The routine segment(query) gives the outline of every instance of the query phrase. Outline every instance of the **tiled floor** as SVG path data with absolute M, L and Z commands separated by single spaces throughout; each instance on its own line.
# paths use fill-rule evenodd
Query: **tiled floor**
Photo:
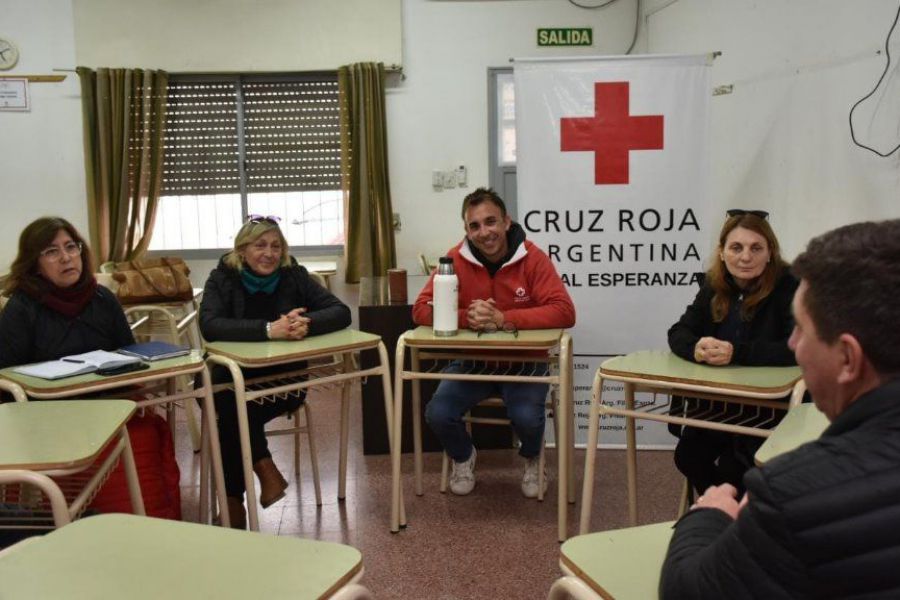
M 412 455 L 404 455 L 404 489 L 409 526 L 396 535 L 389 532 L 390 470 L 388 456 L 362 456 L 359 389 L 352 393 L 350 450 L 346 501 L 337 502 L 339 399 L 335 393 L 312 393 L 310 400 L 314 415 L 322 480 L 323 506 L 316 507 L 306 444 L 303 448 L 300 486 L 292 472 L 292 437 L 282 436 L 269 440 L 276 463 L 291 482 L 287 497 L 261 513 L 261 530 L 267 534 L 293 535 L 352 544 L 362 552 L 366 572 L 362 582 L 380 599 L 544 599 L 554 579 L 559 576 L 559 545 L 556 539 L 555 452 L 547 452 L 552 481 L 545 502 L 525 499 L 518 490 L 522 464 L 513 450 L 482 451 L 478 457 L 476 490 L 467 498 L 439 493 L 440 454 L 425 455 L 425 495 L 415 497 L 412 482 Z M 669 452 L 649 451 L 639 454 L 640 522 L 645 523 L 674 519 L 681 482 Z M 592 531 L 626 526 L 625 464 L 623 451 L 601 451 L 598 456 L 598 476 L 595 489 Z M 176 442 L 182 473 L 184 513 L 187 520 L 197 519 L 197 460 L 190 450 L 186 427 L 180 422 Z M 576 451 L 577 494 L 580 499 L 584 451 Z M 579 511 L 577 503 L 569 508 L 570 535 L 577 531 Z

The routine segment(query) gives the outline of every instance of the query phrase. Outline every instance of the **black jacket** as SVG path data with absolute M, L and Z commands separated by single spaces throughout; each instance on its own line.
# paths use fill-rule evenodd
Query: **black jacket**
M 244 318 L 247 294 L 241 280 L 240 273 L 220 260 L 219 264 L 211 273 L 205 285 L 200 311 L 200 329 L 206 341 L 266 341 L 266 320 Z M 296 308 L 305 307 L 307 311 L 304 316 L 310 318 L 308 335 L 312 336 L 332 332 L 350 326 L 352 314 L 346 305 L 310 277 L 305 267 L 299 266 L 293 258 L 291 266 L 280 268 L 281 279 L 275 292 L 275 314 L 271 316 L 272 321 Z
M 900 599 L 900 379 L 896 379 L 860 397 L 832 422 L 820 438 L 747 473 L 744 479 L 751 501 L 734 522 L 719 509 L 694 509 L 677 523 L 662 572 L 660 595 L 662 599 L 728 598 L 733 599 L 762 598 L 769 600 L 787 598 Z
M 741 323 L 741 339 L 735 342 L 732 363 L 747 366 L 783 366 L 796 364 L 795 358 L 787 343 L 794 325 L 791 309 L 791 303 L 799 282 L 786 270 L 776 284 L 771 294 L 758 305 L 750 321 Z M 671 351 L 685 360 L 694 361 L 694 347 L 701 337 L 714 336 L 718 325 L 712 320 L 711 303 L 714 293 L 712 287 L 705 283 L 678 322 L 668 330 L 668 340 Z
M 98 286 L 92 299 L 78 316 L 71 319 L 40 303 L 21 291 L 14 293 L 0 315 L 0 368 L 56 359 L 64 356 L 96 350 L 114 351 L 126 345 L 133 344 L 134 339 L 122 308 L 115 296 L 106 287 Z

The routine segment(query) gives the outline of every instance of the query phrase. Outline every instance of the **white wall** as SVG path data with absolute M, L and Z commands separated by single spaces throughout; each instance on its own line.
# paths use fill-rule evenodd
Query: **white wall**
M 897 215 L 898 156 L 883 160 L 850 145 L 845 115 L 851 103 L 870 89 L 884 65 L 878 54 L 896 7 L 896 0 L 866 0 L 865 4 L 848 0 L 655 0 L 646 0 L 648 15 L 637 50 L 661 53 L 724 51 L 712 70 L 715 85 L 734 83 L 734 93 L 712 99 L 712 197 L 723 206 L 767 207 L 790 256 L 812 235 L 844 222 Z M 622 53 L 631 41 L 635 0 L 622 0 L 602 10 L 581 10 L 562 0 L 502 0 L 479 2 L 441 2 L 430 0 L 402 0 L 404 81 L 392 76 L 387 100 L 391 181 L 395 210 L 401 213 L 404 226 L 397 239 L 401 265 L 415 271 L 417 253 L 440 254 L 462 235 L 457 211 L 464 193 L 488 181 L 487 102 L 487 67 L 508 65 L 510 56 Z M 15 253 L 15 239 L 24 224 L 41 214 L 62 214 L 86 231 L 79 87 L 72 73 L 63 84 L 32 84 L 33 105 L 31 113 L 0 113 L 0 138 L 8 142 L 0 166 L 0 198 L 6 218 L 0 220 L 0 264 L 5 266 Z M 23 55 L 13 73 L 48 73 L 54 67 L 75 67 L 74 30 L 78 22 L 70 0 L 0 0 L 0 34 L 17 42 Z M 286 8 L 290 3 L 275 0 L 252 3 L 260 9 L 241 14 L 254 47 L 272 59 L 291 47 L 278 27 L 275 7 Z M 593 26 L 596 47 L 579 50 L 536 48 L 536 27 Z M 170 21 L 214 22 L 222 3 L 197 0 L 128 3 L 131 7 L 163 5 Z M 896 143 L 898 118 L 889 112 L 879 113 L 870 128 L 864 111 L 859 112 L 859 131 L 884 147 Z M 432 192 L 431 171 L 461 164 L 469 168 L 469 186 L 455 191 Z M 202 51 L 216 35 L 197 25 L 195 44 L 172 48 L 170 54 L 209 65 Z M 106 46 L 111 58 L 105 64 L 122 63 L 129 48 L 149 48 L 133 40 Z M 374 49 L 394 32 L 375 30 L 369 39 Z M 363 0 L 333 0 L 334 14 Z M 881 102 L 882 111 L 899 106 L 896 94 Z M 159 66 L 152 56 L 132 59 L 143 66 Z M 78 4 L 103 2 L 114 12 L 114 0 L 77 0 Z M 329 52 L 347 42 L 338 38 Z
M 43 215 L 58 215 L 66 218 L 87 235 L 87 229 L 79 83 L 75 73 L 69 73 L 62 83 L 30 83 L 30 112 L 0 112 L 0 209 L 3 217 L 0 222 L 0 273 L 4 273 L 15 255 L 18 236 L 24 225 Z M 71 4 L 70 0 L 0 0 L 0 36 L 14 42 L 19 48 L 20 58 L 16 66 L 3 75 L 52 74 L 52 68 L 73 68 L 75 55 Z
M 773 0 L 676 0 L 648 16 L 645 43 L 649 53 L 669 53 L 722 51 L 712 70 L 713 85 L 734 84 L 733 94 L 714 97 L 711 106 L 711 198 L 723 207 L 764 208 L 772 212 L 771 221 L 789 257 L 802 250 L 811 236 L 848 222 L 899 216 L 900 155 L 885 159 L 852 145 L 847 117 L 851 105 L 871 90 L 884 68 L 884 40 L 898 7 L 897 0 L 792 0 L 788 2 Z M 856 138 L 884 150 L 900 144 L 900 90 L 896 77 L 888 79 L 888 85 L 855 112 Z M 900 52 L 900 32 L 894 32 L 893 54 Z
M 562 0 L 467 2 L 442 2 L 426 0 L 403 0 L 403 62 L 406 79 L 387 91 L 389 160 L 394 211 L 400 213 L 404 228 L 396 235 L 400 266 L 417 272 L 417 254 L 441 255 L 464 235 L 458 210 L 465 195 L 476 187 L 488 184 L 488 163 L 487 68 L 510 66 L 510 57 L 624 53 L 632 41 L 635 0 L 622 0 L 602 10 L 582 10 Z M 594 27 L 594 48 L 537 48 L 535 31 L 540 27 L 586 27 Z M 462 164 L 468 168 L 468 187 L 434 192 L 431 185 L 431 171 L 450 169 Z
M 93 67 L 136 67 L 160 69 L 176 72 L 227 71 L 235 72 L 325 70 L 360 61 L 381 61 L 388 65 L 400 63 L 400 0 L 74 0 L 75 29 L 78 64 Z

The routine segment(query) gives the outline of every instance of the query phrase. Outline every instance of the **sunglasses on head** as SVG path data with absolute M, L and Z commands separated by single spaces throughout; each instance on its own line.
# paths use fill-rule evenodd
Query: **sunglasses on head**
M 268 215 L 252 214 L 248 214 L 246 218 L 247 222 L 254 224 L 256 224 L 264 222 L 268 222 L 272 224 L 278 225 L 281 221 L 281 217 L 276 215 Z
M 730 209 L 726 211 L 727 218 L 737 217 L 749 214 L 757 217 L 763 219 L 767 220 L 769 215 L 768 211 L 756 210 Z

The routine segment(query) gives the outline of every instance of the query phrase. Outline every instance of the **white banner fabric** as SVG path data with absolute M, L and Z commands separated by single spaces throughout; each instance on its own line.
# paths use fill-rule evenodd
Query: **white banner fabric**
M 518 218 L 529 238 L 550 254 L 578 309 L 573 335 L 575 354 L 576 443 L 585 443 L 592 378 L 599 364 L 608 357 L 644 349 L 667 348 L 666 333 L 698 291 L 696 275 L 705 271 L 705 260 L 724 215 L 710 215 L 707 193 L 709 99 L 711 95 L 708 56 L 632 56 L 561 60 L 516 60 L 514 64 L 516 111 Z M 672 447 L 674 440 L 662 424 L 639 420 L 638 443 L 643 447 Z M 601 446 L 624 444 L 624 421 L 605 418 L 601 430 Z M 622 403 L 622 385 L 611 381 L 604 391 L 604 401 Z

